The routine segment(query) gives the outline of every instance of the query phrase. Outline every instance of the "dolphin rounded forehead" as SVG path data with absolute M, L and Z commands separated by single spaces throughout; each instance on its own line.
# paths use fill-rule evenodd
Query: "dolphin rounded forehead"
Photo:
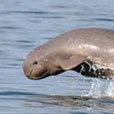
M 46 47 L 42 45 L 43 46 L 37 47 L 32 51 L 29 53 L 31 54 L 27 55 L 34 59 L 37 58 L 42 58 L 42 56 L 47 55 L 49 52 L 48 46 L 46 49 Z
M 101 48 L 110 47 L 110 48 L 114 46 L 111 44 L 114 44 L 114 31 L 105 29 L 77 29 L 79 30 L 74 30 L 63 34 L 49 41 L 45 44 L 44 43 L 43 48 L 51 49 L 52 50 L 56 48 L 61 47 L 68 47 L 66 46 L 70 47 L 75 46 L 78 44 L 84 43 L 85 44 L 91 45 L 95 45 Z M 53 46 L 53 49 L 52 48 Z
M 53 51 L 58 50 L 62 48 L 67 48 L 65 49 L 72 48 L 76 48 L 77 50 L 77 46 L 80 44 L 84 49 L 84 47 L 87 48 L 91 48 L 93 50 L 98 50 L 98 48 L 100 48 L 104 50 L 106 50 L 107 46 L 109 48 L 113 48 L 114 40 L 114 32 L 110 30 L 104 29 L 77 29 L 79 30 L 74 30 L 61 35 L 60 36 L 53 39 L 42 45 L 38 47 L 33 51 L 35 51 L 35 55 L 38 55 L 36 56 L 41 57 L 48 54 Z
M 109 37 L 109 32 L 108 30 L 104 30 L 103 28 L 103 30 L 91 29 L 92 30 L 86 29 L 88 30 L 79 30 L 81 31 L 76 30 L 72 32 L 69 32 L 53 39 L 52 40 L 47 42 L 47 43 L 40 46 L 36 48 L 32 51 L 30 55 L 34 55 L 32 57 L 36 58 L 40 58 L 39 59 L 51 53 L 55 53 L 53 52 L 58 51 L 62 49 L 69 50 L 71 49 L 72 51 L 74 50 L 75 52 L 77 48 L 78 49 L 82 48 L 81 51 L 81 52 L 85 50 L 86 52 L 86 49 L 88 53 L 88 48 L 90 53 L 90 51 L 94 52 L 99 51 L 99 52 L 103 51 L 107 52 L 107 48 L 109 48 L 111 52 L 112 51 L 112 47 L 113 47 L 112 43 L 114 42 L 114 33 L 111 33 L 111 36 Z M 73 33 L 72 34 L 72 35 L 69 34 Z M 100 39 L 103 38 L 103 40 Z M 78 52 L 80 51 L 78 50 L 77 50 Z M 113 39 L 112 37 L 113 34 Z M 108 36 L 109 38 L 107 38 Z

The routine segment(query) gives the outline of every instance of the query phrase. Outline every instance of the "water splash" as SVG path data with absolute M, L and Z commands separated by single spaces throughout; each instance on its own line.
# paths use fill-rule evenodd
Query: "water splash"
M 97 79 L 96 79 L 93 79 L 92 82 L 91 88 L 89 92 L 86 96 L 89 96 L 97 98 L 102 97 L 110 97 L 114 98 L 114 81 L 112 80 Z

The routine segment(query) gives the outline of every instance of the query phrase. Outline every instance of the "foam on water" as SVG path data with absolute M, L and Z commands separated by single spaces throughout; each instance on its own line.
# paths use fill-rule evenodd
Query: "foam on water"
M 112 80 L 97 79 L 94 79 L 93 78 L 92 83 L 89 93 L 88 92 L 87 96 L 91 96 L 96 98 L 101 97 L 110 97 L 114 98 L 114 81 Z

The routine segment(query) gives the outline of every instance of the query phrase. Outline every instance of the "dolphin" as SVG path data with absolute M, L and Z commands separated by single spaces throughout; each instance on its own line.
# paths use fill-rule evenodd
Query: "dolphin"
M 99 78 L 104 79 L 113 79 L 114 77 L 114 30 L 103 29 L 97 28 L 85 28 L 83 29 L 78 29 L 67 32 L 55 38 L 54 38 L 46 43 L 37 47 L 32 51 L 30 52 L 24 61 L 23 67 L 25 75 L 30 79 L 35 80 L 41 79 L 59 74 L 69 70 L 72 70 L 82 74 L 83 76 Z

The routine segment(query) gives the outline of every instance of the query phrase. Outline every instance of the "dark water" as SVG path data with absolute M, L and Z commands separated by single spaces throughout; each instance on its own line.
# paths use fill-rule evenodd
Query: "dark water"
M 102 81 L 97 80 L 97 81 L 87 78 L 81 76 L 73 72 L 67 72 L 62 74 L 55 77 L 50 77 L 46 79 L 37 81 L 33 81 L 26 78 L 23 73 L 22 67 L 23 61 L 26 56 L 33 48 L 46 42 L 56 36 L 67 31 L 77 28 L 85 28 L 90 27 L 105 28 L 114 29 L 114 0 L 52 0 L 0 0 L 0 114 L 62 114 L 85 114 L 92 113 L 96 114 L 100 113 L 106 114 L 113 113 L 114 109 L 114 98 L 113 100 L 114 92 L 114 83 L 112 82 L 102 80 Z

